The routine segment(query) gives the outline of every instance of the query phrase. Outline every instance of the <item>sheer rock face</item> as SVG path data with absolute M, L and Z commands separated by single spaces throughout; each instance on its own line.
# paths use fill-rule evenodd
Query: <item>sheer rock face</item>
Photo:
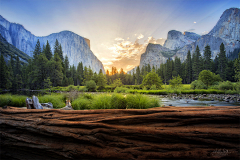
M 8 107 L 5 109 L 0 109 L 0 147 L 1 145 L 0 156 L 3 159 L 69 159 L 197 159 L 200 157 L 203 159 L 239 159 L 240 153 L 240 134 L 240 127 L 239 123 L 240 111 L 240 106 L 222 107 L 166 107 L 140 110 L 136 109 L 114 110 L 83 110 L 79 111 L 49 110 L 36 110 L 20 109 L 13 107 Z
M 208 45 L 210 46 L 212 54 L 212 59 L 215 59 L 220 50 L 221 43 L 225 44 L 226 56 L 235 49 L 240 47 L 240 9 L 236 8 L 230 8 L 224 12 L 217 23 L 211 31 L 207 34 L 201 36 L 195 33 L 191 32 L 185 32 L 182 34 L 181 32 L 174 30 L 169 31 L 167 38 L 162 48 L 162 46 L 156 44 L 152 44 L 148 46 L 148 51 L 142 54 L 140 61 L 140 66 L 144 65 L 149 63 L 152 66 L 160 66 L 161 63 L 165 63 L 168 57 L 174 59 L 176 56 L 180 58 L 182 62 L 187 59 L 187 53 L 189 49 L 192 55 L 193 54 L 198 44 L 201 54 L 203 55 L 205 47 Z M 177 54 L 171 54 L 171 57 L 161 54 L 162 52 L 169 53 L 174 52 Z
M 160 52 L 169 52 L 167 51 L 171 52 L 170 49 L 167 48 L 162 46 L 159 44 L 155 44 L 149 43 L 146 49 L 145 54 L 144 52 L 141 56 L 140 63 L 140 68 L 141 70 L 142 66 L 144 66 L 150 64 L 151 68 L 152 66 L 157 67 L 155 66 L 160 67 L 160 63 L 161 64 L 166 62 L 168 58 L 163 56 L 164 55 Z
M 83 65 L 88 67 L 90 66 L 93 70 L 93 71 L 98 73 L 100 69 L 104 70 L 102 63 L 98 59 L 93 53 L 90 49 L 90 40 L 89 40 L 74 33 L 70 31 L 63 31 L 58 33 L 54 33 L 44 37 L 38 37 L 34 35 L 30 32 L 25 29 L 22 25 L 14 23 L 9 22 L 0 15 L 0 32 L 3 37 L 11 44 L 18 48 L 20 50 L 32 57 L 33 52 L 38 39 L 39 39 L 41 46 L 46 44 L 48 39 L 52 52 L 54 51 L 54 45 L 57 38 L 62 47 L 64 58 L 66 54 L 67 55 L 69 59 L 70 65 L 73 65 L 77 67 L 77 66 L 79 62 L 83 62 Z
M 194 36 L 190 36 L 189 32 L 186 34 L 189 36 L 187 36 L 183 34 L 180 31 L 172 30 L 168 32 L 167 40 L 165 42 L 163 46 L 170 49 L 171 50 L 173 50 L 181 48 L 186 45 L 195 42 L 195 40 L 190 38 L 193 37 L 196 39 Z M 195 34 L 194 32 L 193 35 Z
M 183 61 L 186 59 L 188 50 L 190 50 L 192 54 L 195 50 L 198 44 L 201 54 L 203 54 L 206 45 L 210 45 L 211 50 L 212 54 L 212 59 L 214 59 L 220 51 L 220 45 L 222 42 L 225 46 L 226 53 L 227 55 L 235 49 L 240 47 L 240 9 L 236 8 L 230 8 L 224 12 L 217 23 L 214 27 L 207 35 L 203 35 L 193 43 L 185 46 L 181 49 L 179 50 L 175 56 L 179 57 Z

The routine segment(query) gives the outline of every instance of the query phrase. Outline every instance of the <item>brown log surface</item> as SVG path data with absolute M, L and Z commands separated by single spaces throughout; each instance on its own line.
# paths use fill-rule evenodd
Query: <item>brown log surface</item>
M 134 109 L 84 110 L 59 110 L 55 109 L 49 110 L 21 109 L 14 107 L 8 107 L 5 109 L 0 109 L 0 159 L 27 159 L 32 160 L 45 159 L 43 160 L 56 159 L 240 159 L 240 106 L 225 106 L 223 107 L 166 107 L 150 109 Z

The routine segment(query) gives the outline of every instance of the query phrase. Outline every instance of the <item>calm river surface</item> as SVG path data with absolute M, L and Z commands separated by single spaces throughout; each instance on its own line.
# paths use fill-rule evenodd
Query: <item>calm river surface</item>
M 200 100 L 186 99 L 182 99 L 166 98 L 158 98 L 161 100 L 161 104 L 167 106 L 171 105 L 174 106 L 187 106 L 185 107 L 190 106 L 240 106 L 240 101 L 231 101 L 231 100 L 228 102 L 216 100 L 213 101 L 209 100 L 204 100 L 198 99 Z

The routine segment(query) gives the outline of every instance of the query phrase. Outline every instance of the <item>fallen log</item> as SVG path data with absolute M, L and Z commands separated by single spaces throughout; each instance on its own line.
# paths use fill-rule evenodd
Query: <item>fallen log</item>
M 9 106 L 4 109 L 0 109 L 0 159 L 62 159 L 197 159 L 240 159 L 240 106 L 218 107 L 166 107 L 141 110 L 137 109 L 87 110 L 63 110 L 51 109 L 53 110 L 21 109 Z

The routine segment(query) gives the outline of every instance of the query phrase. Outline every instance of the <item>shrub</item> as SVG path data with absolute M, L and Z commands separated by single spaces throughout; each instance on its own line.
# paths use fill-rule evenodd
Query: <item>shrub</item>
M 114 91 L 116 93 L 128 93 L 129 91 L 129 89 L 124 87 L 116 87 Z
M 123 95 L 119 94 L 114 94 L 111 96 L 111 100 L 110 104 L 112 109 L 125 109 L 126 107 L 126 99 Z
M 116 87 L 121 87 L 123 85 L 121 79 L 119 78 L 115 80 L 114 79 L 113 86 Z
M 219 85 L 219 89 L 222 90 L 233 90 L 234 87 L 233 83 L 232 83 L 229 81 L 223 81 L 225 82 L 220 82 Z
M 171 88 L 177 89 L 181 87 L 182 85 L 182 79 L 179 75 L 176 77 L 173 76 L 171 80 L 169 80 L 169 85 L 170 83 Z
M 142 84 L 142 86 L 144 86 L 149 89 L 152 85 L 157 85 L 155 86 L 159 89 L 162 88 L 162 83 L 163 85 L 162 81 L 161 77 L 160 77 L 156 74 L 154 70 L 153 70 L 147 74 L 144 78 Z
M 191 85 L 191 89 L 207 89 L 207 86 L 200 80 L 196 80 L 192 82 Z
M 74 85 L 70 85 L 67 87 L 67 91 L 71 91 L 74 90 Z
M 95 81 L 91 80 L 90 81 L 86 81 L 86 87 L 88 91 L 94 91 L 92 92 L 96 91 L 96 85 Z
M 152 85 L 150 89 L 151 90 L 157 90 L 157 89 L 156 85 Z
M 79 92 L 87 92 L 87 88 L 84 86 L 80 86 L 78 89 Z

